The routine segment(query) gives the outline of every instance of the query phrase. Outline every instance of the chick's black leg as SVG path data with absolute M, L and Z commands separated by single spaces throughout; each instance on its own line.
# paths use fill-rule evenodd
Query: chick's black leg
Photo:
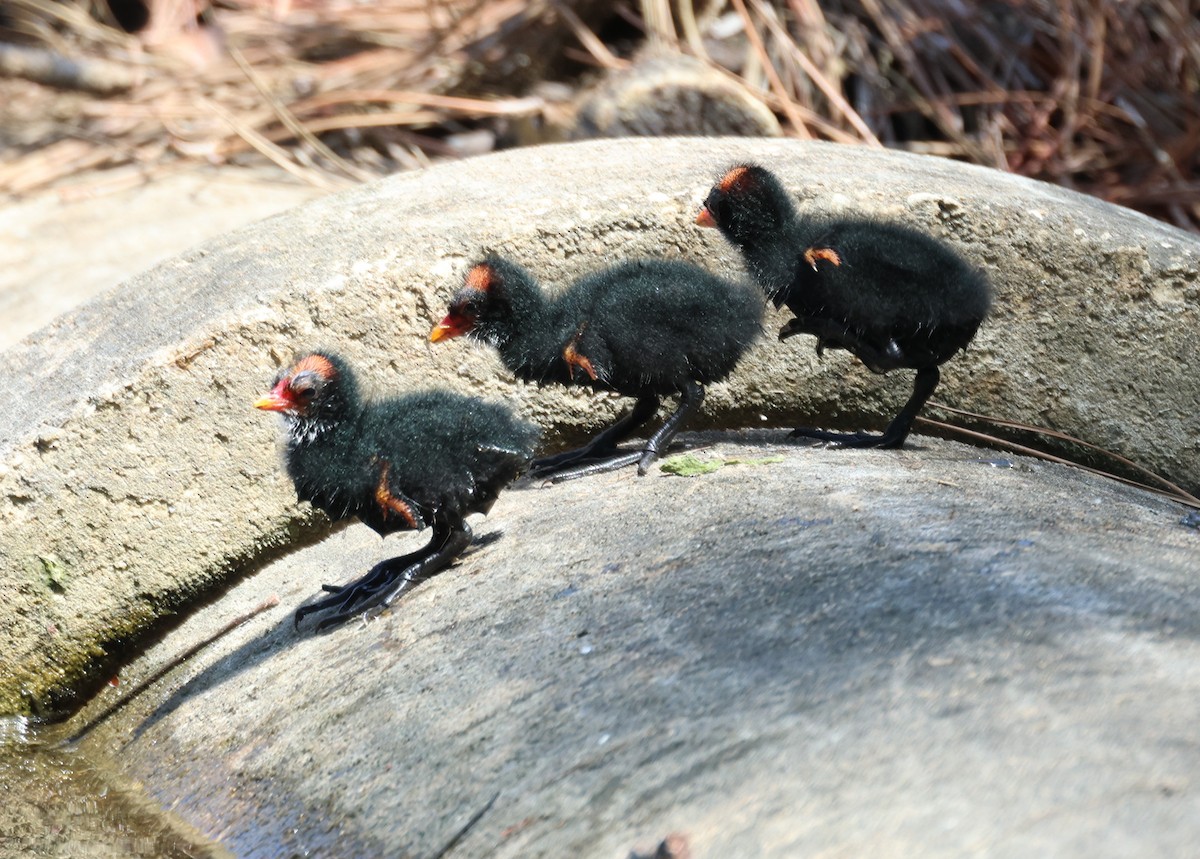
M 881 373 L 894 369 L 913 365 L 893 338 L 880 346 L 864 339 L 842 323 L 810 317 L 796 317 L 781 328 L 779 334 L 780 341 L 799 334 L 810 334 L 817 337 L 816 353 L 821 356 L 826 348 L 837 349 L 849 351 L 861 360 L 872 372 Z
M 463 521 L 435 523 L 431 541 L 422 550 L 379 562 L 362 578 L 342 588 L 332 596 L 297 609 L 294 616 L 296 626 L 306 615 L 335 608 L 334 613 L 322 619 L 315 628 L 321 630 L 337 624 L 377 606 L 388 606 L 402 593 L 415 584 L 431 576 L 451 563 L 470 543 L 472 536 L 470 528 Z
M 907 403 L 892 421 L 883 434 L 881 448 L 898 448 L 902 446 L 908 435 L 915 419 L 921 409 L 934 392 L 940 380 L 940 372 L 937 366 L 918 369 L 914 384 L 914 390 Z
M 880 436 L 861 432 L 845 434 L 807 428 L 797 428 L 791 433 L 791 437 L 802 437 L 837 443 L 845 447 L 895 449 L 902 446 L 919 411 L 935 390 L 941 376 L 937 366 L 918 369 L 914 385 L 914 390 L 909 400 Z
M 619 454 L 609 458 L 554 473 L 550 478 L 554 483 L 615 470 L 637 462 L 639 475 L 644 475 L 661 451 L 665 451 L 683 424 L 704 401 L 704 387 L 697 382 L 689 381 L 682 391 L 678 408 L 650 438 L 642 450 Z
M 558 483 L 590 475 L 616 470 L 639 462 L 643 456 L 643 451 L 637 450 L 619 454 L 550 473 L 546 477 L 553 483 Z
M 373 608 L 390 606 L 400 594 L 446 567 L 469 545 L 472 536 L 469 527 L 460 522 L 455 526 L 443 524 L 435 525 L 432 540 L 421 552 L 382 562 L 374 567 L 361 588 L 356 588 L 356 593 L 346 596 L 336 612 L 322 619 L 315 628 L 320 631 L 362 614 Z
M 638 475 L 646 474 L 651 464 L 669 447 L 670 443 L 686 420 L 701 407 L 705 394 L 704 386 L 694 381 L 689 381 L 682 390 L 678 408 L 650 438 L 639 461 Z
M 530 474 L 535 476 L 551 472 L 584 460 L 596 458 L 615 450 L 617 444 L 652 417 L 658 409 L 660 402 L 659 397 L 647 396 L 638 399 L 630 412 L 621 418 L 610 427 L 603 431 L 582 447 L 547 457 L 535 459 L 530 467 Z
M 844 342 L 850 332 L 844 323 L 818 317 L 796 316 L 781 327 L 778 333 L 778 338 L 781 342 L 793 336 L 810 334 L 816 336 L 819 341 L 826 341 L 840 343 Z
M 381 606 L 389 606 L 404 592 L 417 583 L 434 575 L 449 566 L 471 543 L 473 536 L 471 528 L 464 522 L 460 521 L 452 525 L 446 526 L 443 532 L 436 530 L 430 545 L 439 544 L 439 547 L 405 570 L 381 591 L 377 604 Z

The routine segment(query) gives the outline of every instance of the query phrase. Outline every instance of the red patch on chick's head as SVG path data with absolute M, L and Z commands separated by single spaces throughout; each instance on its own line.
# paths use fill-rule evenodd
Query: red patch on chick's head
M 255 408 L 269 411 L 284 412 L 303 412 L 307 404 L 305 400 L 313 396 L 314 386 L 313 376 L 326 383 L 337 376 L 337 368 L 326 356 L 314 353 L 300 358 L 289 370 L 279 376 L 270 393 L 253 404 Z
M 481 263 L 472 267 L 466 275 L 464 285 L 468 288 L 486 292 L 491 289 L 496 279 L 496 271 L 492 266 L 486 263 Z
M 337 375 L 336 368 L 328 358 L 323 355 L 314 353 L 301 358 L 291 369 L 288 374 L 292 379 L 304 372 L 310 372 L 328 381 Z
M 758 183 L 754 174 L 755 169 L 750 165 L 739 165 L 730 169 L 717 184 L 717 189 L 726 194 L 736 194 L 744 192 L 756 186 Z

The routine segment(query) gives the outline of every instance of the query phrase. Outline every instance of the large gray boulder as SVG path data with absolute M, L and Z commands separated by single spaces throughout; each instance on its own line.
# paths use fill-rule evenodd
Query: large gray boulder
M 412 535 L 382 541 L 360 524 L 271 564 L 196 615 L 121 674 L 125 690 L 270 596 L 282 601 L 166 677 L 86 738 L 83 752 L 107 757 L 158 801 L 238 857 L 566 857 L 625 859 L 635 848 L 645 856 L 670 832 L 688 839 L 692 859 L 785 859 L 818 855 L 900 857 L 1107 857 L 1191 855 L 1200 836 L 1200 746 L 1195 716 L 1200 692 L 1200 592 L 1194 580 L 1200 533 L 1182 526 L 1180 505 L 1072 469 L 920 436 L 908 450 L 855 452 L 791 445 L 776 431 L 693 436 L 698 458 L 724 467 L 693 478 L 617 473 L 550 487 L 526 486 L 506 492 L 476 532 L 489 539 L 385 613 L 320 636 L 293 630 L 290 611 L 329 581 L 342 581 L 418 542 Z M 109 689 L 83 716 L 90 717 L 126 693 Z
M 612 141 L 520 150 L 401 176 L 325 199 L 195 249 L 61 319 L 0 357 L 0 529 L 0 584 L 6 595 L 0 632 L 0 712 L 59 710 L 72 706 L 131 640 L 237 573 L 328 527 L 297 504 L 274 454 L 276 426 L 248 407 L 281 362 L 303 347 L 333 346 L 391 389 L 438 384 L 514 400 L 555 436 L 599 426 L 620 404 L 548 390 L 514 389 L 487 350 L 458 342 L 431 349 L 424 339 L 468 262 L 485 248 L 513 254 L 551 283 L 618 257 L 642 254 L 688 257 L 730 274 L 740 263 L 716 233 L 693 228 L 691 220 L 710 183 L 732 162 L 749 158 L 775 167 L 809 210 L 864 210 L 914 223 L 950 240 L 991 273 L 997 288 L 996 310 L 968 354 L 948 367 L 938 399 L 974 410 L 1056 427 L 1130 456 L 1194 489 L 1200 485 L 1195 337 L 1200 290 L 1200 241 L 1168 226 L 1057 188 L 954 162 L 872 150 L 787 141 L 655 140 Z M 841 354 L 818 363 L 808 343 L 764 340 L 729 383 L 713 388 L 703 422 L 723 426 L 814 421 L 843 426 L 877 424 L 906 397 L 911 380 L 901 372 L 880 380 Z

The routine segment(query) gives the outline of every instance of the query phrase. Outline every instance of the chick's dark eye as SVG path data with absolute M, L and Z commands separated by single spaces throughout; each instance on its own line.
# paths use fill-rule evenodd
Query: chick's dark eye
M 318 385 L 318 381 L 311 373 L 302 373 L 294 378 L 289 384 L 289 388 L 294 396 L 299 400 L 304 401 L 311 400 L 315 394 Z
M 480 315 L 481 310 L 487 307 L 485 297 L 477 293 L 473 295 L 464 297 L 450 306 L 449 311 L 450 317 L 458 323 L 469 327 L 474 324 Z

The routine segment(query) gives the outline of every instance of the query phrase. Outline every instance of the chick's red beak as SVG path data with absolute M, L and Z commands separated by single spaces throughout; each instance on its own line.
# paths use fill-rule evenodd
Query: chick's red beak
M 430 331 L 429 340 L 435 342 L 460 336 L 470 331 L 472 327 L 472 320 L 460 314 L 450 313 Z
M 710 210 L 706 204 L 700 211 L 695 220 L 695 224 L 703 227 L 716 228 L 718 225 Z
M 294 403 L 289 393 L 286 378 L 277 383 L 268 395 L 256 401 L 253 406 L 258 409 L 279 412 L 284 412 L 293 407 Z

